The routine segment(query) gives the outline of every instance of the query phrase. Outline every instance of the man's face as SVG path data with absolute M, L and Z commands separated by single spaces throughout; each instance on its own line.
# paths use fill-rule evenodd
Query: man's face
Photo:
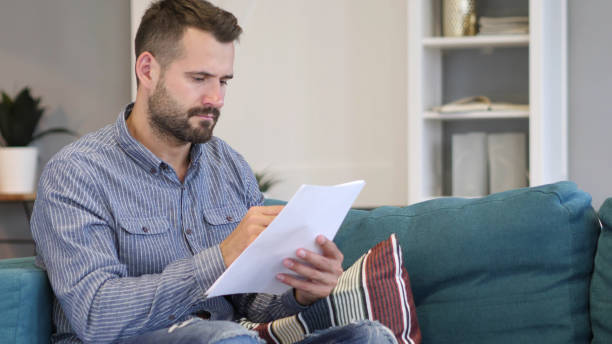
M 202 143 L 208 141 L 212 136 L 214 127 L 220 115 L 220 110 L 223 105 L 227 81 L 233 77 L 234 43 L 221 43 L 216 40 L 213 35 L 197 29 L 189 28 L 185 32 L 181 42 L 183 51 L 182 55 L 167 65 L 162 72 L 153 92 L 148 99 L 149 117 L 149 124 L 161 135 L 181 142 Z

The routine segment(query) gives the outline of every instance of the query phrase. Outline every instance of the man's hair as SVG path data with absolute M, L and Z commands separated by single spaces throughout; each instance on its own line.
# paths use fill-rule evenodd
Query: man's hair
M 235 16 L 231 13 L 215 6 L 205 0 L 160 0 L 152 4 L 147 10 L 143 16 L 135 38 L 135 50 L 136 58 L 146 51 L 150 52 L 159 62 L 163 68 L 182 54 L 180 42 L 186 29 L 192 27 L 211 33 L 219 42 L 228 43 L 237 40 L 242 31 Z

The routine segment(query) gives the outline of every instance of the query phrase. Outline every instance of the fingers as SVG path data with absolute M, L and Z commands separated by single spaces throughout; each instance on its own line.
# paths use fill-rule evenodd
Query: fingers
M 343 255 L 333 241 L 329 240 L 323 236 L 318 236 L 316 240 L 322 250 L 322 255 L 308 250 L 302 249 L 298 249 L 295 255 L 305 262 L 322 271 L 326 271 L 338 275 L 342 274 L 342 267 Z M 300 262 L 294 261 L 298 263 Z
M 287 268 L 293 271 L 302 277 L 313 282 L 328 285 L 335 286 L 339 277 L 343 272 L 341 261 L 330 259 L 311 252 L 304 258 L 302 258 L 304 262 L 288 258 L 283 260 L 283 265 Z
M 270 215 L 259 213 L 251 213 L 247 215 L 246 215 L 242 222 L 244 222 L 250 225 L 255 226 L 263 226 L 264 228 L 268 226 L 276 217 L 275 215 Z
M 319 284 L 330 285 L 335 285 L 337 272 L 333 271 L 329 271 L 318 269 L 312 266 L 307 265 L 291 259 L 283 259 L 283 265 L 289 269 L 293 271 L 303 278 L 315 283 Z
M 279 214 L 285 206 L 281 205 L 277 206 L 263 206 L 253 207 L 250 209 L 254 209 L 260 212 L 264 215 L 270 215 L 275 216 Z
M 245 216 L 242 221 L 250 225 L 254 225 L 266 227 L 273 221 L 284 207 L 285 206 L 263 206 L 261 207 L 253 207 L 249 210 Z M 258 235 L 261 231 L 257 232 Z
M 260 207 L 253 207 L 248 210 L 247 214 L 243 217 L 238 225 L 230 235 L 223 240 L 219 245 L 225 265 L 229 266 L 259 235 L 276 217 L 282 210 L 285 206 L 262 206 Z
M 325 236 L 319 235 L 316 240 L 317 244 L 322 248 L 322 252 L 324 256 L 337 260 L 343 261 L 343 255 L 336 245 L 332 240 L 328 240 Z
M 342 267 L 343 256 L 333 241 L 329 240 L 322 236 L 320 236 L 315 240 L 322 250 L 322 254 L 317 253 L 303 249 L 298 249 L 296 253 L 300 260 L 287 258 L 283 262 L 284 266 L 297 274 L 299 276 L 294 276 L 287 274 L 280 274 L 277 276 L 280 281 L 293 287 L 296 289 L 296 299 L 301 303 L 307 305 L 312 303 L 321 298 L 328 296 L 337 284 L 339 279 L 343 272 Z
M 330 291 L 329 286 L 321 284 L 313 283 L 307 280 L 304 280 L 294 276 L 286 274 L 281 274 L 277 277 L 280 281 L 292 287 L 296 290 L 296 299 L 300 304 L 305 305 L 309 305 L 320 299 L 325 297 L 329 295 Z

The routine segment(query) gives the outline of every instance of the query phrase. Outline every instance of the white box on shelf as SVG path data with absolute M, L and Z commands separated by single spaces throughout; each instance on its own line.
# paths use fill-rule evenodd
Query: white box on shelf
M 527 165 L 527 150 L 526 143 L 527 139 L 525 133 L 514 132 L 512 133 L 504 133 L 488 134 L 489 182 L 490 192 L 494 193 L 528 186 L 527 179 L 528 172 Z
M 474 132 L 465 134 L 452 134 L 452 192 L 453 196 L 465 196 L 469 197 L 474 196 L 482 196 L 488 194 L 487 155 L 487 134 L 483 132 Z

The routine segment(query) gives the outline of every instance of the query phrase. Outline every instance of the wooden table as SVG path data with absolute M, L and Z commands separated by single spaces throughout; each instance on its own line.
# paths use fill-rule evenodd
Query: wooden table
M 37 193 L 21 194 L 4 194 L 0 193 L 0 202 L 30 202 L 35 200 L 36 194 Z

